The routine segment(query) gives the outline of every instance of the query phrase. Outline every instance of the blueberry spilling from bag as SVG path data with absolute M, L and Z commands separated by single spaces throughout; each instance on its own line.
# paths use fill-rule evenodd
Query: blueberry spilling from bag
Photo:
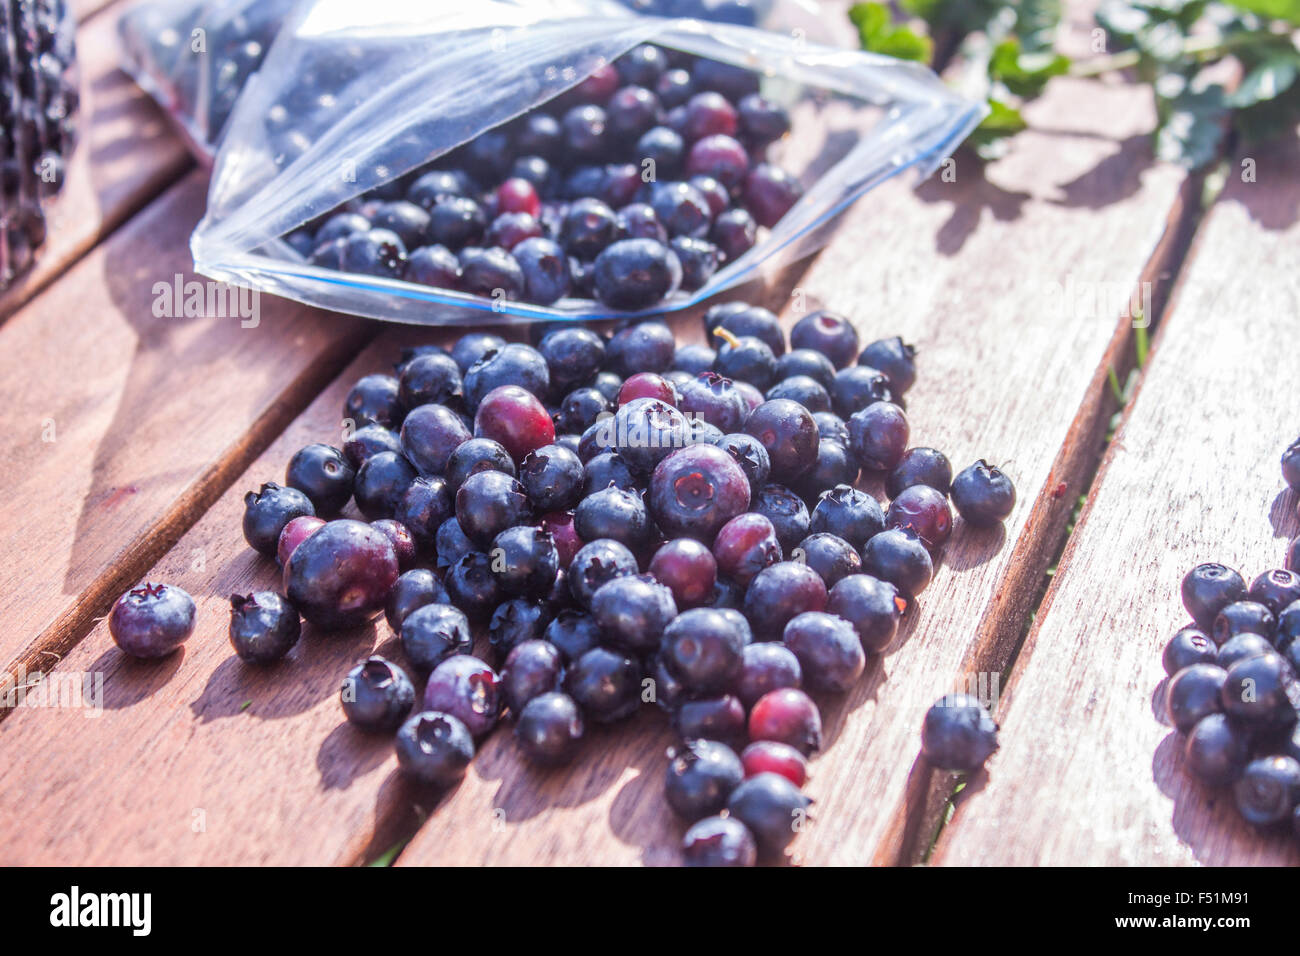
M 566 298 L 593 299 L 614 310 L 635 311 L 650 308 L 677 292 L 698 290 L 720 268 L 744 255 L 802 196 L 798 180 L 766 158 L 769 146 L 790 132 L 788 112 L 760 94 L 758 76 L 748 70 L 647 44 L 637 47 L 546 104 L 482 135 L 432 162 L 376 188 L 287 236 L 286 241 L 313 265 L 332 270 L 395 279 L 484 297 L 549 305 Z

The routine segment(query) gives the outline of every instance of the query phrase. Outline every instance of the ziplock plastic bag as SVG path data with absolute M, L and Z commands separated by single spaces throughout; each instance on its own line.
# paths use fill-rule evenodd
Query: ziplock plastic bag
M 79 103 L 79 84 L 75 46 L 75 20 L 66 0 L 1 0 L 0 5 L 0 290 L 31 265 L 36 249 L 45 241 L 46 225 L 42 204 L 62 189 L 66 162 L 76 143 L 75 119 Z
M 440 2 L 425 0 L 313 0 L 299 7 L 240 99 L 215 165 L 206 214 L 190 241 L 197 269 L 205 275 L 336 310 L 409 323 L 433 324 L 605 318 L 617 315 L 659 313 L 684 308 L 811 253 L 827 239 L 826 223 L 872 187 L 911 166 L 927 175 L 981 119 L 984 107 L 956 96 L 924 67 L 869 53 L 817 46 L 801 37 L 738 26 L 631 14 L 622 4 L 592 0 Z M 789 169 L 803 187 L 802 197 L 752 245 L 693 292 L 679 292 L 649 307 L 621 312 L 589 298 L 564 298 L 548 306 L 309 264 L 303 237 L 333 213 L 358 208 L 357 197 L 400 198 L 413 179 L 457 147 L 553 99 L 639 44 L 648 43 L 758 73 L 764 96 L 789 107 L 793 130 L 768 150 L 769 158 Z M 480 138 L 475 164 L 492 163 Z M 450 156 L 465 162 L 465 149 Z
M 162 106 L 184 134 L 194 154 L 209 162 L 238 95 L 250 75 L 256 71 L 295 0 L 146 0 L 129 8 L 118 21 L 118 31 L 124 54 L 123 69 Z

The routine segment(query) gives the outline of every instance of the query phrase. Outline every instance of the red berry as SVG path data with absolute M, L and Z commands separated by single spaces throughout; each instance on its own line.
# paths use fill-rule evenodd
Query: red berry
M 721 528 L 714 539 L 713 550 L 719 573 L 733 580 L 742 587 L 747 585 L 759 571 L 781 560 L 782 552 L 775 530 L 770 520 L 760 514 L 749 512 L 735 517 Z
M 478 408 L 475 418 L 475 436 L 490 438 L 505 447 L 515 461 L 519 462 L 532 451 L 555 441 L 554 423 L 541 402 L 529 390 L 513 385 L 505 385 L 494 389 L 485 396 Z
M 652 372 L 640 372 L 626 379 L 619 391 L 617 404 L 621 406 L 639 398 L 651 398 L 675 406 L 679 400 L 675 386 L 660 375 Z
M 281 532 L 277 546 L 277 560 L 282 568 L 286 565 L 294 550 L 308 537 L 326 523 L 323 519 L 313 516 L 306 515 L 295 518 L 286 524 Z
M 567 569 L 573 558 L 584 543 L 574 528 L 574 516 L 572 511 L 550 512 L 542 517 L 541 524 L 542 530 L 550 534 L 559 556 L 559 569 Z
M 820 715 L 816 704 L 802 691 L 791 688 L 783 688 L 766 694 L 756 702 L 750 714 L 748 726 L 750 739 L 755 741 L 766 740 L 787 744 L 807 756 L 821 749 L 822 731 Z
M 498 188 L 496 195 L 500 213 L 525 213 L 535 218 L 539 213 L 541 206 L 540 200 L 533 184 L 527 180 L 517 177 L 505 180 Z
M 941 492 L 925 485 L 914 485 L 900 492 L 891 503 L 886 516 L 887 526 L 893 528 L 912 527 L 927 547 L 933 550 L 945 544 L 952 532 L 953 520 L 946 496 Z
M 797 787 L 803 787 L 808 778 L 808 766 L 806 758 L 796 748 L 776 741 L 764 740 L 752 743 L 742 752 L 741 757 L 745 777 L 749 778 L 764 772 L 776 773 L 788 779 Z
M 714 556 L 706 546 L 694 539 L 680 538 L 665 544 L 656 552 L 649 565 L 649 573 L 670 589 L 679 608 L 686 609 L 707 603 L 712 597 L 717 575 L 717 566 Z

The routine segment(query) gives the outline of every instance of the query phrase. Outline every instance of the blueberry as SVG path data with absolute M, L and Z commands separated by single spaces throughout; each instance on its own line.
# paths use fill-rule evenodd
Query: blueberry
M 591 615 L 570 609 L 560 611 L 547 626 L 543 638 L 557 648 L 566 662 L 571 662 L 576 660 L 588 651 L 600 644 L 602 636 L 601 630 Z
M 1208 785 L 1215 786 L 1229 783 L 1238 777 L 1250 758 L 1250 736 L 1246 729 L 1223 713 L 1214 713 L 1205 717 L 1192 728 L 1187 737 L 1184 753 L 1184 765 L 1193 777 Z
M 849 319 L 832 312 L 823 310 L 811 313 L 798 321 L 790 331 L 790 346 L 794 349 L 809 349 L 825 355 L 837 369 L 845 368 L 853 363 L 858 354 L 858 334 Z
M 530 500 L 537 509 L 545 511 L 562 510 L 574 507 L 582 498 L 585 475 L 584 466 L 576 454 L 557 445 L 551 444 L 535 449 L 524 458 L 520 468 L 519 478 Z
M 1184 668 L 1197 663 L 1216 663 L 1217 655 L 1216 646 L 1210 638 L 1200 630 L 1193 627 L 1185 627 L 1178 631 L 1166 646 L 1162 655 L 1162 664 L 1167 675 L 1171 676 Z
M 1272 611 L 1265 605 L 1248 600 L 1234 602 L 1224 606 L 1215 617 L 1213 626 L 1210 633 L 1216 644 L 1221 645 L 1238 634 L 1249 633 L 1271 638 L 1276 630 L 1276 620 Z
M 528 522 L 533 513 L 522 485 L 510 475 L 494 471 L 483 471 L 469 477 L 456 492 L 456 518 L 465 534 L 477 547 L 489 548 L 495 536 L 506 529 Z
M 760 851 L 766 856 L 776 856 L 783 852 L 803 828 L 808 808 L 813 802 L 786 778 L 771 772 L 761 773 L 742 782 L 733 790 L 728 800 L 727 809 L 729 816 L 741 822 L 754 836 Z
M 1288 756 L 1270 756 L 1254 760 L 1248 763 L 1234 785 L 1233 794 L 1238 811 L 1247 822 L 1262 827 L 1290 819 L 1293 811 L 1300 800 L 1300 763 Z
M 614 64 L 619 76 L 625 83 L 645 87 L 654 87 L 659 79 L 668 68 L 667 56 L 661 48 L 650 44 L 641 44 L 620 57 Z
M 722 133 L 715 133 L 696 140 L 692 145 L 687 156 L 686 169 L 688 176 L 705 176 L 715 179 L 728 189 L 734 189 L 743 183 L 750 166 L 750 157 L 744 146 L 733 137 Z
M 724 340 L 718 350 L 714 368 L 720 374 L 731 379 L 746 382 L 761 390 L 767 390 L 776 377 L 776 355 L 766 342 L 755 336 L 734 337 L 724 328 L 719 331 Z
M 648 652 L 657 648 L 667 626 L 677 615 L 677 607 L 671 591 L 648 574 L 618 577 L 602 585 L 592 596 L 591 613 L 602 632 L 605 641 L 614 646 L 630 652 Z
M 582 496 L 586 497 L 612 486 L 618 488 L 631 491 L 635 490 L 638 485 L 625 459 L 615 451 L 598 454 L 587 462 L 583 470 Z
M 400 397 L 403 404 L 410 409 L 427 404 L 442 405 L 458 404 L 462 397 L 462 375 L 452 356 L 439 352 L 418 355 L 403 366 L 399 377 Z
M 981 527 L 995 525 L 1010 515 L 1016 500 L 1015 489 L 1009 477 L 1000 470 L 982 459 L 959 473 L 952 481 L 951 492 L 953 503 L 960 515 L 970 524 Z
M 1244 600 L 1247 596 L 1247 589 L 1244 581 L 1239 573 L 1220 564 L 1206 563 L 1193 568 L 1184 578 L 1181 585 L 1181 597 L 1184 605 L 1199 628 L 1207 634 L 1212 631 L 1215 618 L 1223 607 L 1236 601 Z
M 516 466 L 508 451 L 500 443 L 488 438 L 472 438 L 463 442 L 448 456 L 444 477 L 449 490 L 453 493 L 472 475 L 482 471 L 495 471 L 517 478 Z
M 757 225 L 749 211 L 739 208 L 721 210 L 717 215 L 709 231 L 709 237 L 719 251 L 723 262 L 730 263 L 741 257 L 753 247 L 757 240 Z
M 650 475 L 661 461 L 676 449 L 680 449 L 689 443 L 691 432 L 688 419 L 681 411 L 666 403 L 653 399 L 635 399 L 619 408 L 612 418 L 597 423 L 597 441 L 602 438 L 616 449 L 636 475 Z
M 470 332 L 460 337 L 452 347 L 451 353 L 463 376 L 473 366 L 489 354 L 504 348 L 507 344 L 505 340 L 495 334 L 483 332 Z
M 568 581 L 575 601 L 584 608 L 589 608 L 595 591 L 606 582 L 617 577 L 639 573 L 637 560 L 626 546 L 614 539 L 591 540 L 579 550 L 569 567 Z
M 468 654 L 472 645 L 472 636 L 468 619 L 460 610 L 446 603 L 429 603 L 413 609 L 400 624 L 401 643 L 404 652 L 416 669 L 422 672 L 429 672 L 450 656 Z
M 1230 716 L 1255 727 L 1270 727 L 1296 719 L 1293 701 L 1300 694 L 1293 669 L 1286 659 L 1277 654 L 1263 654 L 1238 661 L 1227 670 L 1227 677 L 1221 689 L 1221 701 L 1224 711 Z
M 344 442 L 343 451 L 345 457 L 354 470 L 359 470 L 370 457 L 381 452 L 389 452 L 400 453 L 401 448 L 398 434 L 379 424 L 368 424 L 358 429 Z
M 417 568 L 402 573 L 393 585 L 385 605 L 386 620 L 395 633 L 400 633 L 404 620 L 415 610 L 429 604 L 447 604 L 450 599 L 443 584 L 433 572 L 427 569 Z
M 508 343 L 498 348 L 490 349 L 467 370 L 464 379 L 465 400 L 471 411 L 477 410 L 480 403 L 489 393 L 501 386 L 517 386 L 525 389 L 543 402 L 547 399 L 551 387 L 549 371 L 546 360 L 539 351 L 529 346 L 517 343 Z
M 508 654 L 501 677 L 502 689 L 506 705 L 512 714 L 519 716 L 531 700 L 547 693 L 558 691 L 563 680 L 563 660 L 559 650 L 553 645 L 543 640 L 529 640 L 517 644 Z
M 813 413 L 814 420 L 817 426 L 820 441 L 835 441 L 847 449 L 849 445 L 849 434 L 847 424 L 836 414 L 832 412 Z
M 428 211 L 444 197 L 465 196 L 465 185 L 461 178 L 454 171 L 438 169 L 426 172 L 414 181 L 407 192 L 407 199 Z
M 296 517 L 316 515 L 314 506 L 306 494 L 296 488 L 285 488 L 271 481 L 262 485 L 258 492 L 250 492 L 245 495 L 245 509 L 242 528 L 245 539 L 255 550 L 267 556 L 275 556 L 281 533 L 286 525 Z
M 460 252 L 461 288 L 466 292 L 496 301 L 501 299 L 518 300 L 524 298 L 526 286 L 525 274 L 517 261 L 504 247 L 468 248 Z
M 851 366 L 836 372 L 829 390 L 833 411 L 842 417 L 847 419 L 876 402 L 893 402 L 894 396 L 885 376 L 877 370 L 863 366 Z
M 686 104 L 684 131 L 691 140 L 698 140 L 711 135 L 730 135 L 736 132 L 738 125 L 738 116 L 732 103 L 718 91 L 706 90 L 691 97 Z
M 672 239 L 669 244 L 671 251 L 677 258 L 681 271 L 680 288 L 686 291 L 695 291 L 704 286 L 712 277 L 719 265 L 720 259 L 717 247 L 711 242 L 697 238 L 679 236 Z
M 846 577 L 861 573 L 861 558 L 857 550 L 841 537 L 830 533 L 821 532 L 809 535 L 792 552 L 792 559 L 806 564 L 817 572 L 829 589 Z
M 298 612 L 283 596 L 271 591 L 263 591 L 244 595 L 235 594 L 231 596 L 232 612 L 228 635 L 238 657 L 248 663 L 265 664 L 281 659 L 298 641 L 301 628 Z
M 1249 598 L 1266 606 L 1276 615 L 1289 605 L 1300 599 L 1300 575 L 1290 570 L 1277 569 L 1264 572 L 1252 582 L 1249 592 Z
M 770 642 L 757 642 L 744 646 L 742 669 L 735 685 L 736 693 L 746 706 L 752 708 L 757 701 L 772 691 L 787 688 L 799 689 L 802 685 L 803 675 L 799 660 L 789 647 L 782 644 Z
M 886 514 L 886 526 L 892 528 L 909 528 L 915 531 L 928 549 L 937 550 L 945 544 L 952 532 L 952 517 L 946 497 L 943 493 L 925 485 L 915 485 L 904 490 L 892 501 Z
M 744 433 L 731 433 L 716 442 L 717 446 L 729 454 L 740 467 L 748 481 L 751 489 L 760 488 L 767 484 L 771 469 L 771 462 L 767 450 L 758 438 Z
M 759 163 L 751 168 L 745 180 L 742 195 L 744 204 L 759 225 L 771 228 L 791 209 L 803 194 L 803 188 L 796 179 L 784 170 L 769 163 Z
M 679 370 L 687 373 L 693 378 L 703 373 L 711 371 L 716 357 L 716 352 L 708 346 L 696 343 L 690 343 L 677 346 L 672 363 L 673 370 Z
M 790 119 L 787 110 L 757 93 L 752 93 L 741 98 L 737 105 L 740 131 L 747 141 L 762 147 L 781 138 L 790 130 Z
M 802 499 L 791 490 L 781 485 L 769 484 L 758 491 L 751 501 L 751 510 L 768 518 L 776 533 L 782 553 L 789 553 L 810 533 L 810 514 Z
M 371 226 L 370 221 L 365 217 L 356 213 L 343 212 L 332 216 L 324 222 L 316 232 L 312 240 L 315 248 L 338 239 L 345 239 L 354 234 L 368 232 Z
M 724 524 L 744 512 L 750 503 L 750 486 L 745 474 L 729 454 L 716 446 L 700 444 L 673 451 L 658 464 L 650 480 L 649 504 L 658 527 L 666 534 L 674 537 L 689 536 L 711 541 Z M 579 508 L 579 520 L 586 505 L 585 501 Z
M 439 568 L 445 570 L 457 563 L 462 558 L 475 550 L 473 544 L 464 533 L 456 519 L 452 516 L 440 526 L 435 537 L 435 546 L 437 557 L 436 563 Z
M 393 731 L 402 723 L 414 704 L 415 692 L 412 683 L 401 668 L 382 657 L 372 656 L 352 669 L 343 682 L 341 696 L 343 711 L 349 722 L 365 730 L 374 731 Z
M 849 420 L 850 448 L 863 468 L 875 471 L 889 471 L 898 466 L 906 449 L 909 433 L 908 421 L 902 409 L 890 402 L 878 401 L 852 414 Z
M 454 605 L 463 611 L 473 623 L 485 622 L 504 597 L 496 578 L 491 569 L 491 558 L 482 552 L 470 551 L 449 566 L 444 581 L 444 585 Z
M 916 374 L 915 361 L 916 349 L 898 337 L 874 341 L 864 347 L 858 358 L 858 364 L 877 370 L 885 375 L 894 394 L 900 396 L 910 389 L 915 381 Z
M 889 528 L 871 538 L 863 548 L 862 556 L 864 572 L 896 586 L 904 598 L 915 598 L 929 585 L 933 572 L 933 562 L 923 541 L 912 527 L 901 528 Z
M 741 674 L 744 649 L 749 641 L 748 629 L 743 620 L 726 611 L 709 608 L 686 610 L 664 628 L 660 653 L 667 670 L 692 694 L 708 694 L 728 689 Z
M 668 109 L 684 104 L 695 92 L 693 83 L 689 71 L 679 68 L 667 69 L 660 75 L 655 86 L 655 91 L 663 108 Z
M 457 654 L 446 658 L 434 668 L 428 679 L 423 696 L 424 709 L 444 712 L 458 718 L 476 739 L 486 734 L 496 723 L 501 707 L 500 681 L 496 672 L 484 662 L 468 654 Z
M 571 664 L 565 679 L 565 690 L 579 706 L 587 717 L 598 723 L 607 723 L 623 719 L 631 715 L 639 706 L 641 689 L 639 669 L 632 659 L 614 651 L 599 647 L 588 651 Z
M 789 621 L 807 611 L 820 611 L 825 605 L 827 595 L 825 583 L 817 572 L 801 562 L 781 562 L 759 572 L 750 583 L 746 592 L 743 606 L 745 614 L 759 635 L 765 639 L 779 639 Z
M 753 835 L 743 822 L 733 817 L 711 816 L 700 820 L 690 827 L 683 838 L 682 851 L 684 865 L 694 867 L 747 867 L 755 865 L 757 857 L 757 845 Z
M 639 492 L 610 487 L 594 493 L 582 501 L 574 511 L 574 528 L 583 540 L 610 539 L 620 542 L 630 548 L 640 548 L 650 541 L 652 532 L 649 515 Z
M 420 206 L 404 200 L 380 203 L 370 218 L 373 236 L 375 230 L 386 230 L 396 234 L 406 249 L 412 249 L 422 244 L 423 240 L 429 229 L 431 218 L 428 212 Z
M 855 629 L 848 621 L 831 614 L 813 611 L 802 613 L 791 619 L 784 629 L 783 642 L 797 657 L 808 685 L 816 689 L 840 693 L 846 692 L 854 685 L 865 670 L 866 660 L 864 651 Z
M 719 812 L 725 808 L 729 794 L 743 781 L 744 773 L 740 758 L 726 744 L 709 740 L 690 740 L 670 751 L 665 784 L 665 795 L 670 808 L 685 820 L 692 822 Z
M 686 151 L 686 143 L 677 131 L 666 126 L 656 126 L 646 131 L 637 141 L 634 149 L 635 155 L 643 162 L 648 160 L 653 162 L 656 177 L 669 178 L 680 174 L 683 170 Z M 665 230 L 664 239 L 668 236 Z
M 713 551 L 719 573 L 735 581 L 737 585 L 744 587 L 763 569 L 781 560 L 783 551 L 771 520 L 759 513 L 745 513 L 730 521 L 720 529 L 713 542 Z
M 949 771 L 976 771 L 998 747 L 997 736 L 998 727 L 980 701 L 970 694 L 946 694 L 926 712 L 922 732 L 922 753 L 932 766 Z
M 668 587 L 672 594 L 677 607 L 682 609 L 699 606 L 708 602 L 713 592 L 717 576 L 717 567 L 715 559 L 708 547 L 695 539 L 683 537 L 665 543 L 656 552 L 649 564 L 649 572 L 658 581 Z
M 831 399 L 825 388 L 815 380 L 807 376 L 796 375 L 779 380 L 765 391 L 766 400 L 785 399 L 796 401 L 813 413 L 831 411 Z
M 480 205 L 472 199 L 461 196 L 444 196 L 430 209 L 430 220 L 428 235 L 432 242 L 452 250 L 458 250 L 482 240 L 487 226 L 487 217 Z
M 399 574 L 397 558 L 391 540 L 381 531 L 361 522 L 345 519 L 326 523 L 295 549 L 285 569 L 286 594 L 308 622 L 321 629 L 333 630 L 362 625 L 382 608 Z
M 1169 682 L 1166 694 L 1166 710 L 1169 720 L 1179 731 L 1186 732 L 1204 717 L 1221 711 L 1220 695 L 1227 678 L 1227 672 L 1223 667 L 1208 663 L 1192 665 L 1177 672 Z
M 486 634 L 496 661 L 502 664 L 514 647 L 529 640 L 541 640 L 554 615 L 551 605 L 544 600 L 522 597 L 516 597 L 500 603 L 492 613 Z
M 650 204 L 659 220 L 666 230 L 670 238 L 679 236 L 700 239 L 706 238 L 711 225 L 712 211 L 706 198 L 696 187 L 686 182 L 664 182 L 655 188 L 651 196 Z
M 446 470 L 448 460 L 453 451 L 472 436 L 461 417 L 451 409 L 442 405 L 426 404 L 413 409 L 406 417 L 400 432 L 400 440 L 404 456 L 423 475 L 442 475 Z
M 1277 618 L 1277 627 L 1273 639 L 1279 650 L 1285 650 L 1300 634 L 1300 602 L 1294 602 L 1281 610 Z
M 624 239 L 612 243 L 596 257 L 594 270 L 596 299 L 611 308 L 634 311 L 649 307 L 675 292 L 682 281 L 682 266 L 677 254 L 668 247 L 652 239 Z
M 503 212 L 494 219 L 487 232 L 485 242 L 494 247 L 498 247 L 512 253 L 515 248 L 527 240 L 544 238 L 544 230 L 542 224 L 532 215 L 522 212 Z M 568 279 L 567 259 L 558 245 L 555 245 L 558 255 L 557 263 L 561 268 L 566 284 Z M 462 272 L 462 284 L 465 278 Z M 515 262 L 520 262 L 516 257 Z
M 1300 491 L 1300 439 L 1290 445 L 1285 451 L 1281 460 L 1282 473 L 1285 481 L 1293 490 Z
M 387 278 L 400 278 L 404 272 L 407 260 L 407 248 L 398 234 L 386 229 L 373 229 L 365 233 L 355 233 L 342 240 L 340 266 L 343 271 L 359 274 Z
M 345 399 L 343 417 L 353 422 L 359 427 L 370 424 L 377 424 L 392 429 L 399 427 L 405 414 L 405 409 L 400 398 L 400 383 L 394 376 L 380 374 L 366 375 L 355 383 Z
M 129 655 L 139 658 L 159 658 L 171 653 L 192 634 L 195 622 L 195 604 L 190 595 L 178 587 L 161 583 L 145 583 L 122 595 L 115 603 L 109 615 L 109 631 L 116 644 Z
M 575 757 L 584 733 L 582 716 L 575 701 L 567 695 L 559 692 L 547 692 L 531 698 L 521 709 L 514 733 L 521 750 L 529 760 L 543 766 L 559 766 L 570 763 Z
M 443 787 L 452 786 L 461 780 L 474 755 L 474 745 L 472 736 L 466 725 L 453 715 L 435 711 L 425 711 L 411 716 L 401 727 L 396 736 L 396 753 L 399 766 L 405 774 L 421 782 Z
M 892 499 L 908 488 L 917 485 L 926 485 L 945 495 L 949 493 L 952 482 L 951 464 L 943 453 L 935 449 L 916 446 L 905 451 L 897 466 L 887 475 L 885 489 L 887 495 Z
M 416 470 L 402 454 L 391 452 L 380 452 L 367 459 L 357 471 L 354 483 L 354 495 L 358 508 L 367 519 L 374 520 L 393 518 L 406 491 L 418 476 Z
M 1240 660 L 1257 655 L 1271 652 L 1274 648 L 1267 639 L 1257 634 L 1247 633 L 1241 633 L 1225 642 L 1218 650 L 1211 663 L 1225 670 Z
M 503 592 L 510 595 L 521 595 L 540 598 L 547 594 L 559 569 L 559 557 L 552 538 L 549 534 L 534 527 L 522 525 L 505 529 L 494 537 L 491 553 L 492 567 Z
M 596 423 L 600 416 L 610 411 L 610 401 L 595 387 L 580 387 L 570 392 L 565 396 L 555 417 L 556 430 L 560 433 L 581 434 Z
M 394 519 L 408 532 L 420 550 L 426 553 L 433 553 L 436 549 L 436 533 L 453 513 L 453 499 L 445 481 L 440 476 L 415 478 L 407 487 L 398 501 L 394 511 Z
M 823 493 L 810 514 L 810 532 L 834 535 L 856 548 L 861 548 L 871 538 L 883 530 L 885 526 L 885 517 L 878 502 L 870 495 L 847 484 L 840 484 Z
M 816 456 L 819 439 L 816 424 L 808 410 L 794 401 L 778 399 L 765 402 L 752 412 L 745 423 L 744 431 L 758 439 L 767 451 L 771 462 L 771 476 L 777 482 L 792 480 L 812 466 Z
M 538 349 L 549 369 L 550 380 L 560 389 L 568 389 L 589 381 L 599 370 L 605 358 L 605 343 L 597 334 L 588 329 L 577 327 L 565 327 L 548 333 L 540 342 Z
M 610 339 L 607 348 L 608 370 L 624 378 L 643 371 L 658 372 L 666 371 L 671 365 L 675 351 L 675 339 L 672 331 L 666 323 L 657 320 L 637 321 L 619 331 Z
M 746 716 L 744 706 L 737 697 L 731 694 L 724 694 L 719 696 L 680 701 L 676 706 L 672 715 L 673 729 L 681 740 L 704 739 L 716 740 L 737 748 L 745 744 Z
M 769 310 L 742 302 L 731 302 L 711 307 L 704 315 L 704 323 L 709 345 L 719 349 L 726 341 L 719 335 L 720 331 L 730 332 L 735 338 L 754 337 L 763 341 L 778 359 L 787 352 L 784 334 L 778 317 Z

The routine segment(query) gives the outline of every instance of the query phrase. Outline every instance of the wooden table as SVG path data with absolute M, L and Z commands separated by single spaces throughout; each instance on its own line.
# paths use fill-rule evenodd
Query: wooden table
M 1254 153 L 1255 181 L 1233 180 L 1208 210 L 1200 209 L 1201 179 L 1153 161 L 1145 134 L 1154 120 L 1147 92 L 1115 79 L 1057 79 L 1028 112 L 1033 128 L 987 169 L 959 160 L 955 182 L 889 183 L 856 205 L 822 254 L 752 295 L 793 321 L 799 303 L 850 314 L 867 339 L 897 333 L 920 346 L 920 382 L 908 397 L 914 440 L 944 448 L 961 465 L 982 456 L 1006 464 L 1020 499 L 1002 534 L 959 527 L 933 583 L 896 642 L 846 698 L 824 703 L 828 748 L 813 764 L 814 822 L 792 847 L 802 863 L 1296 863 L 1290 840 L 1262 837 L 1240 824 L 1229 804 L 1181 776 L 1178 739 L 1153 709 L 1163 643 L 1183 621 L 1177 582 L 1199 560 L 1228 560 L 1250 576 L 1278 564 L 1297 524 L 1275 460 L 1297 431 L 1289 384 L 1300 376 L 1294 329 L 1300 306 L 1300 157 L 1294 144 Z M 37 268 L 0 298 L 0 403 L 4 418 L 0 655 L 5 671 L 56 686 L 102 681 L 102 708 L 22 707 L 0 719 L 0 863 L 352 864 L 396 857 L 396 864 L 673 863 L 680 831 L 661 798 L 668 732 L 657 713 L 594 734 L 574 768 L 549 775 L 527 768 L 502 730 L 485 741 L 463 785 L 436 803 L 398 776 L 389 741 L 356 734 L 341 718 L 336 687 L 353 661 L 394 641 L 385 625 L 328 638 L 309 633 L 284 663 L 265 670 L 241 666 L 226 640 L 229 593 L 276 585 L 276 571 L 246 547 L 238 530 L 244 492 L 281 475 L 294 449 L 337 434 L 342 396 L 360 374 L 388 368 L 401 344 L 449 338 L 265 299 L 256 329 L 232 319 L 153 317 L 153 282 L 191 275 L 187 239 L 203 208 L 206 183 L 156 109 L 114 68 L 113 3 L 81 3 L 86 131 Z M 950 803 L 956 778 L 928 772 L 917 759 L 920 719 L 934 698 L 975 678 L 998 687 L 1002 748 Z M 144 578 L 170 580 L 196 596 L 199 627 L 182 652 L 154 665 L 129 661 L 113 646 L 102 618 L 121 591 Z M 1140 385 L 1121 410 L 1113 384 L 1128 380 L 1143 323 L 1155 329 Z M 1078 3 L 1064 42 L 1087 43 L 1087 3 Z M 1124 305 L 1132 291 L 1149 291 L 1149 311 L 1135 319 Z M 682 338 L 699 338 L 698 314 L 675 319 Z

